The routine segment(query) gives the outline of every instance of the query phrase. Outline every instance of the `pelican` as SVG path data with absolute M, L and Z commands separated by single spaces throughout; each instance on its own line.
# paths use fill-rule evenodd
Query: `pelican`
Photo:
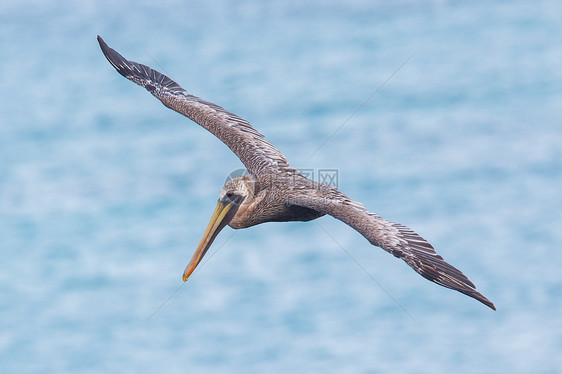
M 183 282 L 187 280 L 201 261 L 220 231 L 227 225 L 237 230 L 268 222 L 309 221 L 328 214 L 345 223 L 360 233 L 373 245 L 381 248 L 404 261 L 421 276 L 441 286 L 458 291 L 479 301 L 495 311 L 495 305 L 475 289 L 475 285 L 459 270 L 443 260 L 426 240 L 406 226 L 386 220 L 366 210 L 362 204 L 351 199 L 334 187 L 310 180 L 290 166 L 284 155 L 245 120 L 217 105 L 187 93 L 181 86 L 165 75 L 145 65 L 128 60 L 111 48 L 98 35 L 97 39 L 105 56 L 118 73 L 149 91 L 167 107 L 185 116 L 209 131 L 229 147 L 245 166 L 248 174 L 228 180 L 221 189 L 216 207 L 204 234 L 183 274 Z

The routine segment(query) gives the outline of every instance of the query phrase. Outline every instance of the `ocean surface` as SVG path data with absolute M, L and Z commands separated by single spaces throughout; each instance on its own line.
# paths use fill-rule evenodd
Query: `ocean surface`
M 0 373 L 556 373 L 562 370 L 562 24 L 562 4 L 557 1 L 343 1 L 26 1 L 0 2 Z M 122 55 L 168 74 L 191 93 L 221 105 L 249 121 L 286 155 L 293 166 L 313 171 L 336 170 L 339 189 L 383 217 L 411 227 L 430 242 L 446 260 L 462 270 L 497 307 L 495 312 L 466 296 L 431 283 L 339 221 L 327 216 L 309 223 L 270 223 L 243 230 L 224 229 L 196 273 L 185 285 L 180 277 L 206 226 L 226 175 L 243 166 L 227 147 L 199 126 L 162 106 L 149 93 L 118 75 L 102 55 L 96 40 L 97 33 Z

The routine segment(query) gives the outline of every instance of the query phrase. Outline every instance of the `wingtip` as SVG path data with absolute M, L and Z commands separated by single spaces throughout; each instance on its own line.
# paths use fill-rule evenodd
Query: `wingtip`
M 103 54 L 110 63 L 117 71 L 120 74 L 125 77 L 127 77 L 132 74 L 130 64 L 133 63 L 126 59 L 116 51 L 107 45 L 103 39 L 97 34 L 97 39 Z
M 495 305 L 477 290 L 473 283 L 463 274 L 454 267 L 450 267 L 459 272 L 453 276 L 449 273 L 444 272 L 444 270 L 440 269 L 420 263 L 417 270 L 420 275 L 429 280 L 444 287 L 460 292 L 480 302 L 493 310 L 496 310 Z M 449 270 L 450 268 L 444 269 Z
M 110 47 L 108 46 L 100 35 L 97 35 L 97 40 L 99 44 L 101 49 L 104 54 L 107 58 L 107 53 L 110 49 Z
M 496 311 L 496 307 L 495 306 L 491 301 L 484 297 L 484 300 L 481 300 L 484 304 L 493 310 Z
M 475 290 L 471 293 L 465 293 L 467 295 L 477 300 L 483 304 L 487 306 L 493 310 L 496 311 L 496 308 L 494 304 L 482 294 Z M 463 294 L 465 292 L 461 291 L 459 292 L 463 292 Z
M 478 301 L 487 306 L 496 312 L 496 308 L 494 304 L 488 299 L 483 295 L 474 289 L 472 290 L 457 290 L 473 298 Z

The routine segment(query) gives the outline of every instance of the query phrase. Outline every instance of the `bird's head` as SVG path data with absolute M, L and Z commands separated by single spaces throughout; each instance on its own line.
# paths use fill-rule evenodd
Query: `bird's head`
M 225 184 L 220 192 L 218 201 L 214 212 L 201 240 L 183 274 L 183 281 L 185 282 L 199 264 L 220 231 L 234 219 L 243 214 L 252 200 L 254 193 L 254 183 L 252 178 L 248 174 L 228 180 Z
M 251 177 L 248 175 L 244 175 L 239 177 L 234 178 L 227 181 L 222 188 L 219 195 L 219 203 L 222 202 L 225 204 L 233 204 L 238 206 L 242 205 L 249 196 L 253 195 L 254 189 L 254 184 Z

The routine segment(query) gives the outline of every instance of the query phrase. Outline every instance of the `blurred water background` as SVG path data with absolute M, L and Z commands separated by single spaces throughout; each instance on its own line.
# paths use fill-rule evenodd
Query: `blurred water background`
M 492 373 L 554 373 L 562 369 L 562 216 L 562 7 L 559 1 L 460 2 L 446 1 L 250 1 L 24 1 L 0 3 L 0 373 L 251 373 L 322 372 L 345 373 L 419 372 Z M 145 91 L 118 75 L 101 54 L 95 38 L 98 34 L 123 55 L 167 73 L 191 93 L 217 103 L 248 120 L 285 154 L 295 168 L 338 168 L 340 189 L 384 217 L 408 225 L 427 238 L 448 261 L 461 269 L 498 308 L 496 313 L 474 300 L 424 280 L 403 263 L 370 244 L 351 228 L 329 217 L 308 223 L 267 224 L 244 230 L 224 229 L 209 253 L 216 252 L 188 283 L 181 287 L 181 275 L 209 219 L 225 177 L 242 164 L 220 141 L 188 120 L 167 109 Z M 375 282 L 340 248 L 339 243 L 374 277 Z M 348 117 L 391 76 L 389 81 L 347 121 Z

